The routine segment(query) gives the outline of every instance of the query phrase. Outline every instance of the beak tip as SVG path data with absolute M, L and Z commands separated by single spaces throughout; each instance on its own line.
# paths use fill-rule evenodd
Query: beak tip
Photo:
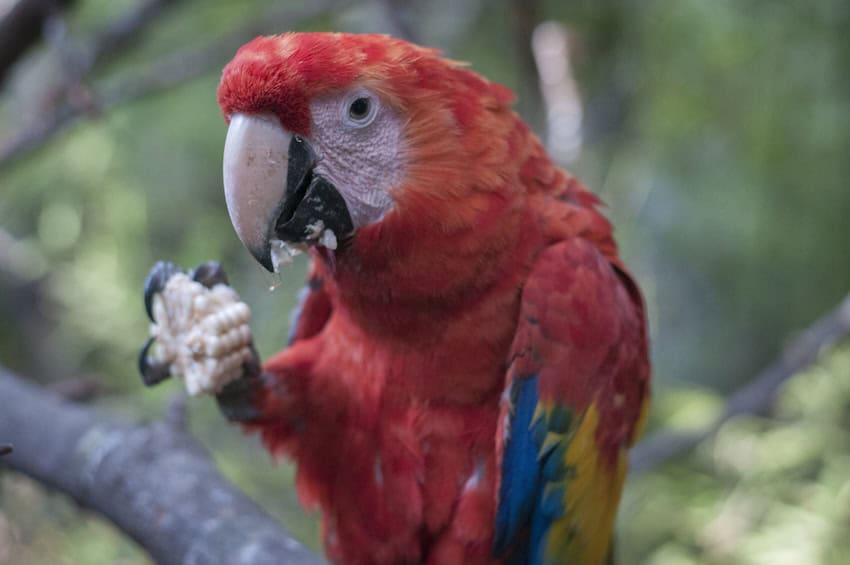
M 256 248 L 250 248 L 249 250 L 253 256 L 265 269 L 271 273 L 274 273 L 274 268 L 271 256 L 271 246 L 267 244 Z

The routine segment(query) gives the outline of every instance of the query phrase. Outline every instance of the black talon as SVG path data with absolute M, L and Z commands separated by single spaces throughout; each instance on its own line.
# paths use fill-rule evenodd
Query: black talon
M 213 261 L 208 261 L 197 266 L 191 273 L 191 278 L 206 287 L 211 288 L 217 284 L 221 284 L 228 285 L 228 279 L 219 262 Z
M 152 303 L 154 295 L 162 290 L 170 278 L 174 275 L 183 271 L 176 265 L 172 263 L 163 261 L 158 261 L 152 269 L 145 282 L 144 289 L 144 298 L 145 308 L 148 316 L 152 322 L 156 322 L 153 316 L 152 309 Z
M 154 338 L 150 336 L 140 351 L 138 359 L 138 367 L 144 384 L 149 387 L 157 384 L 169 378 L 170 374 L 168 365 L 159 363 L 149 363 L 148 358 L 148 352 L 153 342 Z

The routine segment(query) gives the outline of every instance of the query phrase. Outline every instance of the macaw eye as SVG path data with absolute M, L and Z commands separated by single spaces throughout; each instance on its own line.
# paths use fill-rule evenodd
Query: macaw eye
M 360 121 L 367 117 L 371 109 L 371 104 L 370 99 L 363 97 L 354 100 L 349 107 L 349 117 L 353 120 Z
M 377 114 L 378 103 L 374 96 L 366 92 L 361 91 L 354 94 L 346 99 L 345 107 L 345 120 L 346 124 L 353 127 L 360 128 L 367 126 L 373 122 Z

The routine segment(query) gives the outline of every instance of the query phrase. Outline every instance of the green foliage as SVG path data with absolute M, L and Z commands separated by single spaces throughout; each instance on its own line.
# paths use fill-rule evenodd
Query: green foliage
M 629 199 L 640 193 L 638 257 L 648 258 L 655 269 L 656 360 L 662 377 L 672 376 L 727 389 L 773 356 L 790 330 L 807 324 L 846 293 L 850 272 L 847 223 L 850 201 L 846 180 L 850 174 L 850 114 L 845 110 L 850 90 L 850 47 L 843 39 L 850 15 L 846 2 L 793 2 L 672 0 L 652 2 L 634 12 L 640 66 L 627 149 L 635 155 L 628 163 L 628 178 L 617 177 L 612 200 Z
M 116 528 L 109 523 L 76 508 L 72 502 L 60 495 L 46 493 L 43 488 L 28 479 L 5 474 L 0 477 L 0 563 L 21 565 L 34 564 L 76 565 L 83 564 L 146 565 L 152 563 L 139 548 Z
M 737 417 L 723 426 L 717 435 L 687 457 L 665 465 L 630 483 L 621 508 L 620 550 L 624 563 L 644 563 L 662 565 L 706 563 L 760 565 L 813 563 L 834 564 L 845 563 L 850 548 L 850 461 L 850 345 L 826 355 L 817 365 L 790 380 L 781 392 L 772 415 Z M 665 403 L 678 392 L 662 390 L 660 402 Z M 716 403 L 718 399 L 707 393 L 706 404 Z

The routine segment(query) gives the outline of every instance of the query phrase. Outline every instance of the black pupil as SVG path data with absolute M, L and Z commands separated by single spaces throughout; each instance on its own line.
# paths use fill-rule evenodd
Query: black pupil
M 370 103 L 369 99 L 365 98 L 358 98 L 351 103 L 349 111 L 351 117 L 357 119 L 361 119 L 365 117 L 368 113 L 370 108 Z

